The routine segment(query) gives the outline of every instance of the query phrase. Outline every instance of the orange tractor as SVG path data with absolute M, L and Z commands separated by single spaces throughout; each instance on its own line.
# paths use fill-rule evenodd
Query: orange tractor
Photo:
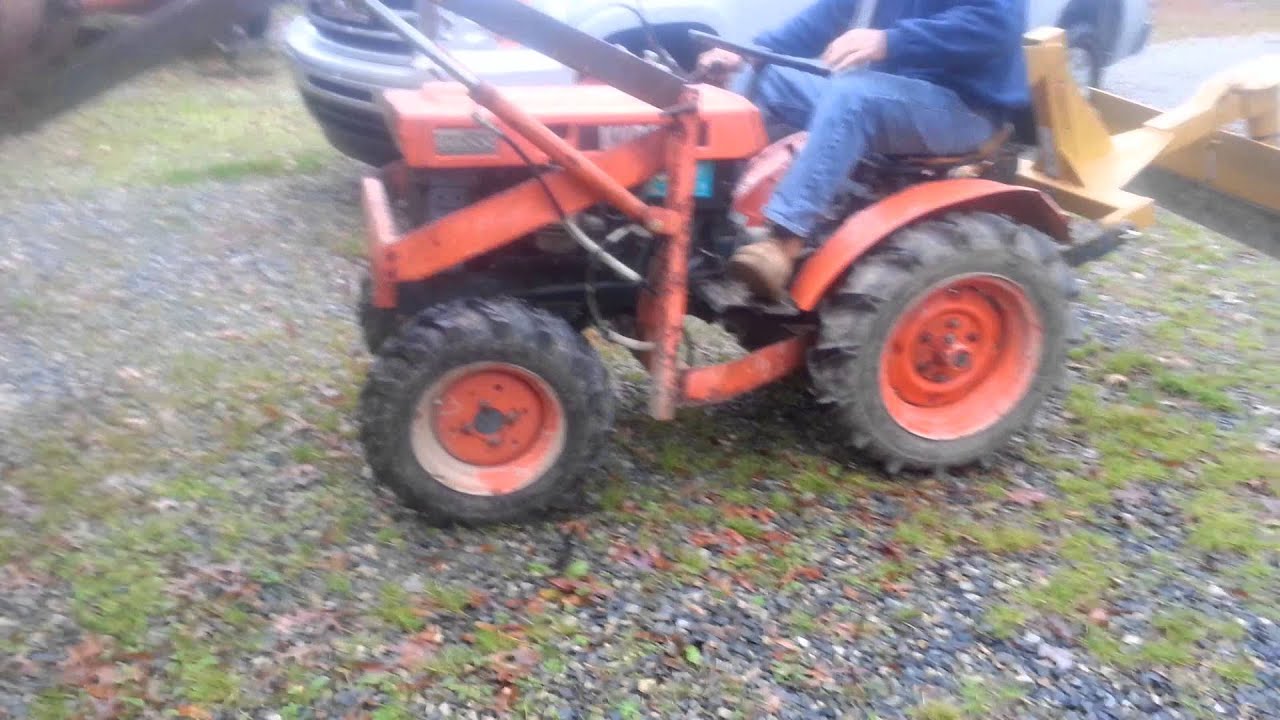
M 1063 31 L 1051 28 L 1028 33 L 1026 49 L 1034 112 L 1027 123 L 1035 154 L 1021 153 L 1007 128 L 967 157 L 872 157 L 857 168 L 828 221 L 822 246 L 803 261 L 782 304 L 761 304 L 725 277 L 726 259 L 761 228 L 761 210 L 804 135 L 771 141 L 750 98 L 682 77 L 678 68 L 622 51 L 554 20 L 519 0 L 423 0 L 422 30 L 378 0 L 357 0 L 452 79 L 384 94 L 385 115 L 404 160 L 363 181 L 370 270 L 359 314 L 376 359 L 361 399 L 361 439 L 375 476 L 433 521 L 475 523 L 515 520 L 571 499 L 605 443 L 615 414 L 605 366 L 580 331 L 590 327 L 633 352 L 652 376 L 649 413 L 670 421 L 681 407 L 722 403 L 793 375 L 806 375 L 819 401 L 834 410 L 833 432 L 892 472 L 908 469 L 943 470 L 989 459 L 1026 426 L 1063 375 L 1076 290 L 1070 267 L 1101 256 L 1154 220 L 1154 195 L 1162 195 L 1206 224 L 1280 256 L 1280 58 L 1268 58 L 1219 74 L 1180 107 L 1162 113 L 1095 89 L 1087 102 L 1070 77 Z M 209 30 L 255 16 L 270 0 L 168 0 L 136 27 L 96 45 L 54 78 L 28 73 L 0 128 L 7 134 L 27 130 L 207 38 Z M 460 66 L 429 37 L 437 4 L 579 71 L 583 81 L 571 87 L 494 89 Z M 740 358 L 717 365 L 692 367 L 682 354 L 688 315 L 723 324 L 746 350 Z M 757 63 L 826 73 L 810 62 L 698 35 L 701 43 L 732 49 Z M 1248 135 L 1218 130 L 1239 120 Z
M 614 414 L 606 368 L 580 331 L 590 325 L 631 350 L 651 374 L 650 415 L 670 421 L 681 407 L 724 402 L 803 371 L 839 423 L 831 430 L 894 473 L 904 469 L 944 470 L 987 460 L 1030 420 L 1063 375 L 1076 290 L 1066 249 L 1080 260 L 1121 232 L 1104 233 L 1083 248 L 1073 242 L 1066 215 L 1040 190 L 1016 186 L 1017 159 L 1006 151 L 1009 127 L 968 157 L 875 157 L 858 169 L 842 202 L 831 211 L 824 244 L 803 262 L 791 285 L 789 303 L 763 305 L 726 277 L 725 260 L 761 224 L 761 209 L 802 134 L 770 143 L 759 113 L 748 98 L 713 86 L 689 82 L 675 69 L 624 52 L 563 25 L 518 0 L 435 0 L 441 6 L 573 67 L 587 80 L 571 87 L 497 90 L 473 76 L 424 35 L 376 0 L 364 3 L 453 79 L 384 95 L 384 108 L 404 161 L 363 182 L 371 270 L 361 313 L 367 341 L 378 355 L 362 398 L 362 441 L 375 476 L 433 521 L 483 523 L 523 518 L 572 496 L 604 445 Z M 748 352 L 738 360 L 692 368 L 681 359 L 687 315 L 728 327 Z M 736 51 L 762 67 L 774 64 L 825 74 L 814 63 L 699 35 L 699 42 Z

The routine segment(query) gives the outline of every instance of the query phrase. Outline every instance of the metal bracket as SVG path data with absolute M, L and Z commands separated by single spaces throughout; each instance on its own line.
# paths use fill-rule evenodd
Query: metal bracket
M 1129 227 L 1103 229 L 1099 234 L 1088 240 L 1074 244 L 1064 249 L 1061 254 L 1065 262 L 1072 267 L 1079 267 L 1102 258 L 1120 248 L 1129 242 L 1142 237 L 1142 233 Z

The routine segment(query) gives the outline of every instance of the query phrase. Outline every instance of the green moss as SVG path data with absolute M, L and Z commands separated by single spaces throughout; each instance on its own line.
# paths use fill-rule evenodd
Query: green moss
M 1251 662 L 1241 659 L 1215 662 L 1212 668 L 1223 680 L 1233 685 L 1252 685 L 1257 683 L 1256 671 Z
M 1104 629 L 1089 626 L 1082 639 L 1082 645 L 1095 657 L 1104 664 L 1121 669 L 1127 669 L 1135 666 L 1137 658 L 1134 653 Z
M 432 603 L 444 610 L 454 614 L 462 613 L 468 606 L 471 600 L 471 594 L 468 589 L 452 585 L 436 585 L 427 589 L 427 595 Z
M 1027 612 L 1021 607 L 1010 604 L 1002 604 L 994 606 L 988 610 L 984 618 L 984 622 L 990 629 L 992 635 L 1001 639 L 1008 639 L 1014 637 L 1029 619 Z
M 1066 560 L 1073 563 L 1088 563 L 1108 556 L 1116 549 L 1116 541 L 1111 537 L 1101 533 L 1090 531 L 1077 531 L 1067 536 L 1063 539 L 1059 549 L 1059 555 Z
M 977 524 L 970 527 L 967 532 L 985 551 L 994 554 L 1011 554 L 1027 552 L 1037 549 L 1045 544 L 1045 536 L 1037 529 L 1029 526 L 1004 524 L 990 525 Z
M 490 655 L 501 652 L 515 649 L 518 645 L 517 639 L 496 629 L 480 628 L 473 633 L 474 638 L 471 645 L 478 651 L 486 655 Z
M 30 716 L 32 720 L 70 720 L 80 715 L 76 709 L 79 702 L 77 697 L 63 689 L 57 688 L 50 688 L 39 693 L 35 698 L 30 707 Z
M 1193 400 L 1206 408 L 1223 412 L 1235 412 L 1239 410 L 1239 404 L 1224 391 L 1233 382 L 1231 378 L 1202 375 L 1182 375 L 1169 372 L 1159 372 L 1156 379 L 1156 384 L 1159 389 L 1172 396 Z
M 1098 605 L 1110 581 L 1110 572 L 1102 563 L 1085 563 L 1077 566 L 1060 569 L 1050 576 L 1045 584 L 1034 588 L 1027 592 L 1026 599 L 1033 606 L 1040 609 L 1062 615 L 1072 614 Z
M 411 602 L 409 593 L 397 582 L 388 582 L 383 585 L 379 593 L 379 601 L 375 611 L 376 615 L 385 622 L 403 631 L 416 632 L 422 629 L 425 624 L 422 618 L 418 616 Z
M 1116 374 L 1132 378 L 1137 373 L 1149 373 L 1158 366 L 1155 360 L 1149 353 L 1136 350 L 1121 350 L 1104 359 L 1101 368 L 1106 375 Z
M 940 700 L 931 700 L 923 703 L 910 711 L 909 716 L 913 720 L 965 720 L 965 714 L 963 710 L 952 702 Z
M 1241 501 L 1217 490 L 1209 490 L 1201 493 L 1189 503 L 1186 509 L 1193 523 L 1187 542 L 1192 546 L 1206 552 L 1233 552 L 1250 556 L 1268 547 L 1269 543 L 1262 537 L 1257 519 L 1243 505 Z
M 180 643 L 174 659 L 176 673 L 175 682 L 180 696 L 193 703 L 226 707 L 233 704 L 239 699 L 241 692 L 241 678 L 225 670 L 221 661 L 207 649 L 188 642 Z
M 765 530 L 759 523 L 749 518 L 737 517 L 732 518 L 727 518 L 724 522 L 726 527 L 738 533 L 748 539 L 758 539 L 764 536 Z
M 987 718 L 1002 716 L 1007 713 L 1012 705 L 1025 696 L 1026 691 L 1019 686 L 1008 684 L 993 684 L 988 678 L 966 677 L 960 684 L 959 694 L 965 718 Z

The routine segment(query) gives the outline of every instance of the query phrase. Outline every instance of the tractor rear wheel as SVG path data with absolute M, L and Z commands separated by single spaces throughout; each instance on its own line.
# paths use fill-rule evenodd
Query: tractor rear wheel
M 466 299 L 429 307 L 383 344 L 361 398 L 362 444 L 376 479 L 393 490 L 404 503 L 422 513 L 432 524 L 485 524 L 523 520 L 577 497 L 584 474 L 598 457 L 613 422 L 613 399 L 606 369 L 592 347 L 562 319 L 511 299 Z
M 1071 300 L 1077 293 L 1075 281 L 1051 237 L 993 214 L 971 213 L 925 222 L 903 230 L 852 268 L 842 285 L 831 293 L 819 310 L 820 332 L 809 358 L 809 369 L 819 401 L 834 407 L 854 447 L 880 460 L 891 474 L 905 468 L 937 470 L 968 465 L 993 455 L 1027 424 L 1057 385 L 1065 368 Z

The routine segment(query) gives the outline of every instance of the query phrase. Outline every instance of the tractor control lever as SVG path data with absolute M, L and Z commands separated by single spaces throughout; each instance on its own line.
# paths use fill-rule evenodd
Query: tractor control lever
M 794 69 L 821 77 L 829 77 L 832 73 L 828 67 L 814 60 L 779 54 L 758 46 L 739 44 L 715 35 L 692 29 L 689 33 L 690 38 L 708 48 L 718 48 L 730 51 L 757 65 L 772 65 Z

